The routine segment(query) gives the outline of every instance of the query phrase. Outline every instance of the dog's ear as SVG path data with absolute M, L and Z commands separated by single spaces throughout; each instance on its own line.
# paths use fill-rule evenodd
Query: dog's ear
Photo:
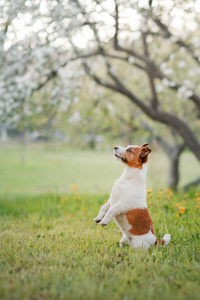
M 141 146 L 142 150 L 141 148 L 140 158 L 141 158 L 143 162 L 145 162 L 148 156 L 151 151 L 151 149 L 150 149 L 145 145 L 149 145 L 148 144 L 144 144 Z
M 146 144 L 143 144 L 140 146 L 141 148 L 145 147 L 149 145 L 149 143 L 144 143 Z

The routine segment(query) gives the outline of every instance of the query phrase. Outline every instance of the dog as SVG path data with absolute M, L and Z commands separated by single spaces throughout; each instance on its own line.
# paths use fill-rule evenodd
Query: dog
M 121 230 L 123 235 L 120 241 L 121 248 L 125 244 L 129 245 L 134 248 L 143 248 L 148 249 L 150 246 L 158 244 L 165 245 L 169 244 L 171 238 L 171 234 L 165 234 L 162 240 L 158 241 L 154 230 L 152 220 L 149 213 L 146 200 L 146 184 L 147 168 L 148 156 L 151 151 L 148 147 L 148 143 L 138 146 L 134 146 L 130 145 L 126 148 L 115 146 L 113 151 L 114 157 L 125 165 L 124 171 L 120 178 L 116 180 L 112 189 L 109 200 L 101 208 L 98 215 L 93 221 L 105 227 L 113 218 Z

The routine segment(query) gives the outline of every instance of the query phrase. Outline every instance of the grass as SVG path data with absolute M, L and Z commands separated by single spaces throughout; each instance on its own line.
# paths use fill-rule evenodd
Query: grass
M 47 145 L 35 143 L 27 145 L 23 153 L 24 161 L 23 165 L 20 164 L 21 151 L 18 143 L 11 143 L 0 146 L 0 189 L 9 193 L 21 195 L 24 194 L 30 194 L 34 195 L 49 192 L 69 192 L 69 186 L 74 183 L 78 184 L 80 191 L 84 192 L 86 191 L 94 193 L 109 193 L 114 181 L 119 177 L 123 170 L 124 166 L 113 159 L 111 149 L 107 151 L 74 150 L 74 149 L 69 150 L 65 145 Z M 148 180 L 147 185 L 149 188 L 158 189 L 167 185 L 168 162 L 167 158 L 163 152 L 153 150 L 150 156 L 148 168 Z M 180 185 L 183 185 L 197 178 L 200 172 L 200 165 L 191 153 L 185 152 L 182 156 L 180 170 L 181 172 Z
M 200 222 L 199 213 L 200 195 L 194 190 L 190 190 L 187 195 L 180 193 L 174 194 L 169 190 L 160 190 L 154 193 L 148 192 L 148 202 L 158 239 L 166 233 L 171 233 L 172 241 L 167 247 L 157 246 L 150 248 L 147 252 L 143 250 L 135 250 L 128 247 L 120 248 L 118 243 L 122 235 L 114 222 L 103 228 L 92 222 L 103 202 L 109 198 L 107 194 L 94 195 L 86 193 L 79 194 L 76 186 L 72 186 L 71 194 L 51 194 L 20 196 L 5 193 L 1 193 L 0 207 L 0 299 L 4 300 L 27 299 L 40 300 L 63 299 L 105 299 L 125 300 L 140 299 L 193 299 L 199 299 L 200 289 L 199 281 L 200 275 L 200 262 L 199 255 L 200 235 L 199 226 Z

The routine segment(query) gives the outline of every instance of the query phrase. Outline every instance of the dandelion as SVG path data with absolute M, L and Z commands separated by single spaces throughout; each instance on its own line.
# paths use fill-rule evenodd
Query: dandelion
M 186 209 L 184 208 L 186 207 L 180 206 L 179 208 L 179 212 L 180 214 L 184 214 Z
M 171 189 L 166 188 L 165 191 L 167 194 L 172 195 L 173 193 Z
M 179 202 L 178 204 L 177 202 L 176 207 L 179 208 L 180 206 Z
M 147 189 L 147 194 L 148 194 L 152 193 L 152 189 Z
M 159 193 L 157 194 L 162 195 L 162 191 L 161 190 L 157 192 Z

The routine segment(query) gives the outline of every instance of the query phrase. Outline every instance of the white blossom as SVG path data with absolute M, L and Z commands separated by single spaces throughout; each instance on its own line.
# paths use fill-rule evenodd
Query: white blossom
M 199 48 L 200 46 L 200 39 L 199 39 L 195 37 L 193 37 L 191 41 L 193 45 L 197 48 Z
M 165 75 L 169 75 L 173 74 L 173 69 L 169 68 L 167 68 L 163 70 L 163 72 Z
M 189 89 L 185 86 L 182 86 L 178 89 L 177 96 L 179 99 L 183 98 L 187 98 L 187 99 L 193 95 L 193 91 Z
M 80 112 L 76 111 L 76 113 L 75 111 L 73 115 L 72 113 L 72 116 L 68 119 L 68 123 L 72 125 L 76 125 L 77 124 L 82 120 L 82 116 L 81 116 Z
M 156 86 L 156 90 L 158 93 L 162 93 L 164 90 L 163 85 L 159 84 L 157 85 Z
M 162 82 L 164 86 L 168 86 L 166 87 L 170 86 L 170 82 L 167 78 L 163 78 Z
M 177 65 L 179 66 L 177 67 L 184 68 L 185 68 L 186 64 L 187 63 L 183 60 L 179 61 Z
M 133 56 L 129 56 L 128 58 L 128 62 L 131 64 L 134 64 L 135 62 L 135 58 Z

